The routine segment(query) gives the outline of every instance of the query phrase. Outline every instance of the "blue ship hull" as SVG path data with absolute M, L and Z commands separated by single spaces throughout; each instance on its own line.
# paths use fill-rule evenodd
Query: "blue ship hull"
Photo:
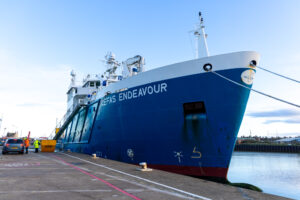
M 207 178 L 211 177 L 216 178 L 226 179 L 228 169 L 237 136 L 249 96 L 249 90 L 236 85 L 217 76 L 212 73 L 208 72 L 170 79 L 127 89 L 133 94 L 132 98 L 124 99 L 124 92 L 114 93 L 96 101 L 79 111 L 78 117 L 74 117 L 73 121 L 66 130 L 61 139 L 64 144 L 64 148 L 76 152 L 91 154 L 95 153 L 101 157 L 134 164 L 146 161 L 149 167 L 187 175 Z M 246 68 L 237 68 L 218 71 L 218 73 L 234 81 L 244 84 L 241 80 L 241 74 Z M 138 96 L 139 90 L 152 86 L 154 90 L 151 94 Z M 134 99 L 134 89 L 137 92 Z

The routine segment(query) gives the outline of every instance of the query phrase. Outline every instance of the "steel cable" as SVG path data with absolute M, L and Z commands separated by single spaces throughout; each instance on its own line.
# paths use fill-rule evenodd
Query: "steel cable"
M 265 96 L 276 100 L 290 105 L 295 106 L 295 107 L 300 108 L 300 105 L 295 104 L 279 98 L 273 96 L 259 91 L 248 87 L 235 81 L 228 78 L 214 71 L 210 71 L 212 70 L 208 71 L 228 81 L 241 87 L 245 88 L 249 90 Z
M 275 72 L 273 72 L 269 70 L 262 67 L 256 66 L 258 68 L 273 74 L 281 77 L 295 82 L 298 83 L 300 83 L 300 81 L 296 80 L 297 79 L 290 78 L 286 76 L 279 74 Z

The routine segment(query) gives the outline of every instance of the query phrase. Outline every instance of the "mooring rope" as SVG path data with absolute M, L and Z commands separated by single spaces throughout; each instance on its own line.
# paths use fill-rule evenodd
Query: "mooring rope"
M 297 83 L 300 83 L 300 81 L 297 80 L 286 76 L 280 74 L 275 72 L 273 72 L 269 70 L 259 66 L 255 66 L 258 68 L 273 74 L 283 78 L 287 79 L 291 81 L 293 81 Z
M 290 105 L 294 106 L 298 108 L 300 108 L 300 105 L 295 104 L 290 102 L 273 96 L 265 93 L 248 87 L 235 81 L 228 78 L 214 71 L 210 70 L 209 72 L 210 72 L 228 81 L 241 87 L 245 88 L 249 90 L 265 96 L 276 100 Z

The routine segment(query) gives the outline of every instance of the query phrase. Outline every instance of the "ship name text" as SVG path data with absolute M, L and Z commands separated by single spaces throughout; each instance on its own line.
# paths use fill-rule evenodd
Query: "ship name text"
M 100 104 L 104 106 L 110 104 L 127 100 L 138 98 L 145 96 L 150 95 L 167 92 L 167 83 L 163 82 L 163 83 L 154 84 L 131 90 L 127 90 L 119 93 L 117 94 L 113 94 L 103 98 Z

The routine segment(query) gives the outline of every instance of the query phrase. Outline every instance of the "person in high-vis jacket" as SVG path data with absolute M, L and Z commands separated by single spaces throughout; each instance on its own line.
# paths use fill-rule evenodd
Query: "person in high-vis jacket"
M 36 140 L 34 142 L 35 153 L 38 153 L 39 146 L 39 142 L 40 141 Z
M 25 146 L 26 154 L 28 154 L 28 150 L 30 143 L 28 138 L 24 138 L 26 139 L 24 140 Z

